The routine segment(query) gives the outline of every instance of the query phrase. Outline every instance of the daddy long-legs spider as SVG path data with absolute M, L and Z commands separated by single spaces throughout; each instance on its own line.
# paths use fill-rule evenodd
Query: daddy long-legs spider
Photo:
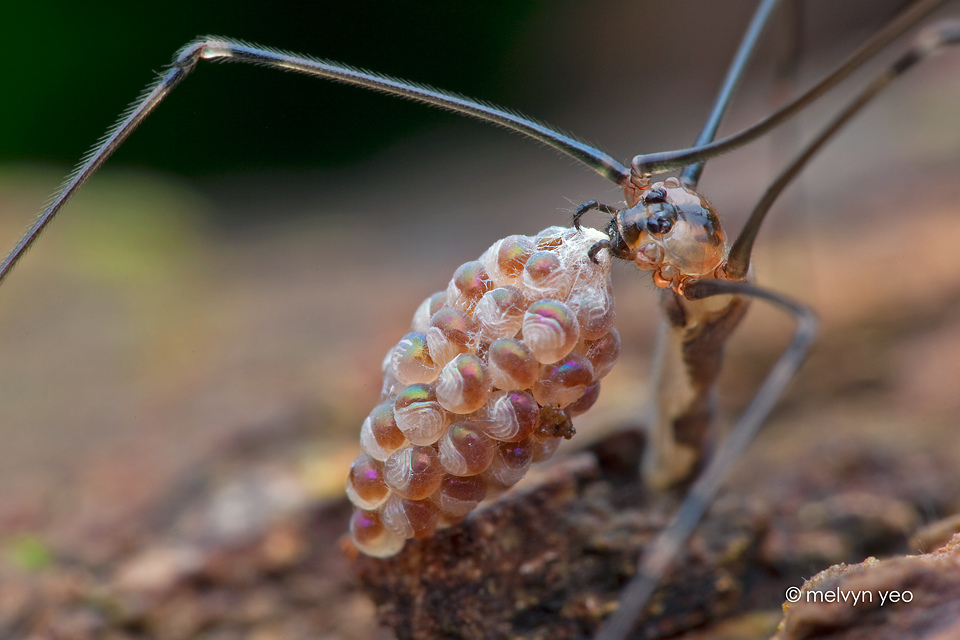
M 378 233 L 382 233 L 382 228 L 369 233 L 362 233 L 358 232 L 358 227 L 354 224 L 348 225 L 344 225 L 343 232 L 345 237 L 354 239 L 358 236 L 366 238 L 376 235 Z M 159 355 L 163 358 L 170 358 L 174 360 L 178 357 L 178 354 L 183 354 L 169 345 L 172 343 L 167 343 L 166 345 L 162 344 L 158 347 Z M 493 217 L 489 215 L 485 214 L 474 219 L 483 221 L 479 226 L 487 227 L 493 224 Z M 237 378 L 241 378 L 249 381 L 250 377 L 245 375 L 241 368 L 239 368 L 234 365 L 227 368 L 232 369 Z M 366 176 L 366 180 L 376 182 L 374 183 L 379 183 L 381 171 L 376 171 Z M 357 243 L 352 240 L 346 244 L 350 245 L 344 248 L 356 252 L 364 253 L 366 249 L 358 249 Z M 164 362 L 157 366 L 151 366 L 151 369 L 154 373 L 163 369 L 167 364 Z M 207 327 L 199 327 L 199 335 L 211 335 L 208 333 L 204 333 L 211 330 Z M 155 296 L 159 287 L 153 285 L 151 292 L 151 299 L 155 300 Z M 490 237 L 493 238 L 501 236 L 511 232 L 511 230 L 499 233 L 492 233 Z M 226 332 L 222 330 L 222 325 L 212 332 L 220 336 Z M 343 353 L 337 354 L 339 361 L 350 360 L 350 358 L 345 358 Z M 650 144 L 643 144 L 641 148 L 647 148 L 660 146 L 664 145 Z M 168 390 L 167 393 L 179 393 L 180 389 L 176 388 L 176 383 L 172 386 L 177 390 Z M 386 305 L 387 296 L 381 296 L 381 305 Z M 639 310 L 633 313 L 628 312 L 628 315 L 635 316 L 643 312 L 643 310 Z M 342 378 L 344 377 L 342 368 L 339 368 L 337 377 Z M 393 195 L 396 190 L 390 190 L 390 196 L 389 200 L 393 200 Z M 116 265 L 112 265 L 108 264 L 104 267 L 103 265 L 101 268 L 110 269 Z M 647 89 L 650 85 L 641 82 L 643 89 Z M 591 197 L 596 197 L 596 192 L 585 191 L 585 193 L 591 193 Z M 404 216 L 403 220 L 405 224 L 409 221 L 409 216 Z M 469 256 L 479 252 L 475 250 L 465 254 Z M 529 233 L 533 231 L 538 227 L 534 226 L 527 230 Z M 647 80 L 655 85 L 659 85 L 648 77 Z M 233 409 L 241 413 L 245 413 L 244 409 Z M 659 22 L 655 22 L 656 25 L 659 31 L 661 28 Z M 624 306 L 621 302 L 621 315 L 623 315 Z M 430 285 L 427 292 L 437 287 Z M 177 340 L 173 339 L 172 342 L 173 346 L 176 346 Z M 492 207 L 490 208 L 502 210 L 504 207 Z M 275 257 L 275 253 L 271 252 L 271 258 Z M 376 310 L 370 310 L 370 314 L 374 314 Z M 653 117 L 650 117 L 651 122 L 657 119 Z M 665 25 L 662 30 L 666 32 L 667 28 Z M 349 285 L 350 289 L 354 286 L 352 282 Z M 730 226 L 728 222 L 728 233 L 730 233 Z M 180 384 L 184 384 L 189 387 L 189 383 L 177 383 Z M 183 295 L 182 290 L 176 295 Z M 382 350 L 382 346 L 375 350 L 379 351 Z M 380 243 L 377 243 L 377 248 L 380 249 Z M 185 425 L 180 428 L 187 428 L 187 426 Z M 420 295 L 414 299 L 417 299 L 423 295 Z M 353 353 L 351 353 L 351 357 L 355 357 Z M 205 340 L 197 339 L 201 342 Z M 318 365 L 318 369 L 323 368 Z M 727 207 L 720 206 L 722 209 Z M 489 243 L 486 240 L 484 244 Z M 192 294 L 196 296 L 201 294 Z M 151 304 L 157 304 L 155 301 Z M 330 250 L 331 253 L 335 248 Z M 385 249 L 389 250 L 389 246 Z M 14 423 L 13 419 L 10 423 Z M 218 337 L 218 340 L 223 339 Z M 124 401 L 129 402 L 129 399 Z M 604 95 L 601 93 L 597 95 Z M 584 199 L 588 199 L 586 196 Z M 462 221 L 458 221 L 459 224 Z M 543 226 L 541 223 L 539 226 Z M 365 317 L 371 317 L 369 315 Z M 369 265 L 369 260 L 367 262 Z M 623 297 L 621 293 L 621 298 Z

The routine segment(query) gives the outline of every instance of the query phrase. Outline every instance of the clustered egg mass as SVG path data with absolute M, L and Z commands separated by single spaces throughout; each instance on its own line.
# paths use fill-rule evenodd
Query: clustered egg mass
M 607 237 L 597 230 L 551 227 L 534 236 L 510 236 L 495 243 L 479 259 L 460 265 L 445 290 L 426 298 L 416 311 L 409 331 L 385 357 L 382 399 L 362 424 L 360 442 L 364 452 L 352 463 L 346 493 L 356 508 L 350 522 L 351 539 L 362 552 L 378 558 L 398 554 L 407 539 L 429 537 L 437 528 L 461 521 L 485 499 L 507 489 L 523 478 L 531 463 L 549 459 L 562 438 L 572 436 L 571 417 L 589 409 L 599 396 L 600 381 L 610 370 L 620 351 L 620 337 L 613 325 L 615 313 L 608 252 L 598 252 L 596 264 L 587 257 L 590 246 Z

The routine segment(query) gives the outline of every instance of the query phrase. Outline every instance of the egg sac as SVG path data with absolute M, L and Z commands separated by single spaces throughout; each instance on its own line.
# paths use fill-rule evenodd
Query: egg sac
M 376 558 L 397 554 L 409 537 L 429 537 L 437 527 L 448 526 L 466 517 L 482 501 L 520 481 L 532 462 L 544 460 L 554 453 L 560 438 L 572 436 L 571 417 L 586 410 L 597 399 L 600 379 L 610 370 L 619 353 L 620 337 L 613 325 L 615 313 L 610 281 L 610 258 L 607 251 L 598 252 L 595 263 L 587 257 L 589 248 L 607 236 L 597 230 L 551 227 L 534 236 L 512 236 L 496 242 L 480 258 L 460 266 L 444 290 L 430 296 L 417 308 L 409 331 L 385 357 L 382 397 L 362 426 L 361 445 L 363 452 L 352 465 L 347 492 L 356 509 L 351 522 L 351 538 L 359 550 Z

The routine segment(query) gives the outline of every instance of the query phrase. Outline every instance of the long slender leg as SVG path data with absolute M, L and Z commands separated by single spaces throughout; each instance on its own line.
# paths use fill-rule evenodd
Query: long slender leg
M 715 410 L 715 383 L 720 373 L 723 350 L 728 338 L 744 316 L 747 306 L 741 298 L 731 297 L 723 305 L 686 300 L 671 291 L 661 293 L 661 304 L 664 314 L 653 362 L 656 383 L 649 421 L 649 444 L 644 457 L 643 474 L 648 486 L 660 490 L 691 480 L 702 463 Z M 763 0 L 759 4 L 734 58 L 718 95 L 696 144 L 701 145 L 712 140 L 762 33 L 778 4 L 778 0 Z M 685 168 L 680 177 L 685 186 L 695 190 L 705 163 L 699 163 Z
M 645 556 L 637 575 L 623 592 L 620 605 L 623 615 L 615 614 L 608 628 L 598 637 L 611 639 L 625 637 L 674 558 L 708 506 L 723 479 L 736 459 L 749 443 L 778 396 L 802 360 L 813 334 L 815 323 L 809 311 L 775 294 L 741 283 L 705 280 L 693 284 L 686 292 L 689 298 L 698 299 L 719 293 L 732 293 L 747 286 L 740 294 L 763 298 L 788 309 L 799 318 L 794 340 L 776 365 L 752 403 L 701 475 L 695 482 L 671 525 L 659 536 Z M 932 26 L 919 36 L 915 45 L 857 95 L 808 145 L 790 164 L 765 193 L 745 229 L 731 251 L 730 261 L 739 271 L 727 271 L 731 276 L 744 277 L 749 266 L 749 251 L 763 217 L 774 200 L 821 147 L 883 88 L 897 77 L 944 47 L 960 43 L 960 22 L 943 22 Z
M 190 43 L 178 53 L 172 66 L 150 85 L 85 157 L 54 196 L 50 203 L 0 265 L 0 283 L 4 279 L 66 202 L 126 139 L 132 132 L 196 66 L 201 59 L 250 63 L 273 68 L 294 71 L 382 92 L 473 117 L 518 132 L 574 158 L 617 184 L 623 184 L 630 178 L 627 168 L 607 154 L 585 143 L 558 132 L 541 123 L 513 112 L 451 93 L 330 62 L 227 39 L 210 37 Z
M 787 0 L 781 13 L 782 17 L 781 34 L 778 40 L 778 49 L 775 55 L 775 76 L 779 82 L 791 84 L 798 73 L 800 60 L 803 56 L 803 36 L 805 24 L 804 13 L 801 0 Z M 794 94 L 791 86 L 789 95 Z
M 730 250 L 726 271 L 731 278 L 738 279 L 744 278 L 749 268 L 753 245 L 765 216 L 777 198 L 821 148 L 854 116 L 891 82 L 921 62 L 949 46 L 960 44 L 960 22 L 945 21 L 934 24 L 920 33 L 912 47 L 879 75 L 856 96 L 826 125 L 790 163 L 773 182 L 762 196 Z
M 844 79 L 940 5 L 944 4 L 947 0 L 917 0 L 862 45 L 832 72 L 797 98 L 758 123 L 740 132 L 709 144 L 674 151 L 637 155 L 631 162 L 631 170 L 636 179 L 645 175 L 660 173 L 684 167 L 692 163 L 698 163 L 736 149 L 762 136 L 801 111 Z
M 817 320 L 810 309 L 777 293 L 746 283 L 715 280 L 701 280 L 691 285 L 686 291 L 688 298 L 697 299 L 726 294 L 758 298 L 771 302 L 794 316 L 797 323 L 791 342 L 775 364 L 750 404 L 691 488 L 669 526 L 661 532 L 643 556 L 636 574 L 621 593 L 618 608 L 596 636 L 597 640 L 624 640 L 640 617 L 654 591 L 711 503 L 722 483 L 756 434 L 803 361 L 816 332 Z
M 701 146 L 713 141 L 721 121 L 744 74 L 746 67 L 773 12 L 780 0 L 762 0 L 757 9 L 735 55 L 710 113 L 694 145 Z M 706 162 L 699 162 L 685 167 L 679 176 L 683 185 L 695 190 Z
M 572 216 L 572 224 L 578 231 L 581 228 L 580 223 L 581 218 L 588 212 L 592 210 L 596 210 L 611 215 L 615 215 L 620 212 L 618 208 L 591 200 L 580 205 Z

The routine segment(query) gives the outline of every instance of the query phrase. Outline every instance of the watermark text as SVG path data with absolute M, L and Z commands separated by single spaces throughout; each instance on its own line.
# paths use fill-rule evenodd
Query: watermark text
M 813 589 L 804 591 L 798 587 L 792 586 L 786 590 L 785 596 L 787 601 L 791 603 L 803 602 L 808 603 L 846 603 L 852 606 L 877 603 L 881 606 L 894 603 L 908 603 L 913 601 L 913 593 L 908 590 L 892 590 L 882 591 L 860 590 L 847 590 L 837 587 L 830 589 Z

